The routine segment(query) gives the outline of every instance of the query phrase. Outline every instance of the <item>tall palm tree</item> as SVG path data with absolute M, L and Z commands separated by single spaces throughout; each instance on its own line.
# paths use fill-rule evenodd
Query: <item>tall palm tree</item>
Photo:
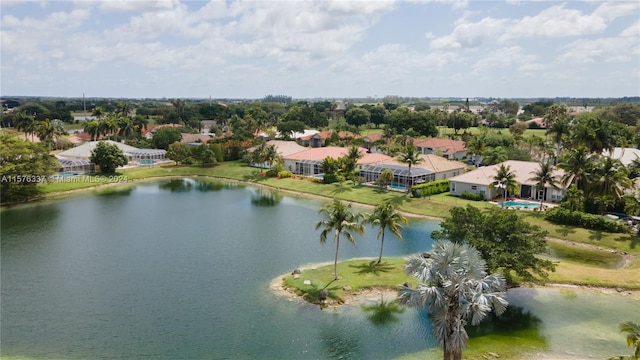
M 579 190 L 586 192 L 589 185 L 592 172 L 595 168 L 595 164 L 594 160 L 596 156 L 589 153 L 586 147 L 581 146 L 571 150 L 566 154 L 563 157 L 558 167 L 566 171 L 561 180 L 565 186 L 576 185 Z
M 94 108 L 92 112 L 92 116 L 94 116 L 98 118 L 98 122 L 102 120 L 102 116 L 104 116 L 106 112 L 105 111 L 103 107 L 99 106 L 98 106 Z
M 570 211 L 584 211 L 584 203 L 585 199 L 583 190 L 578 189 L 576 185 L 571 185 L 567 190 L 564 197 L 563 202 L 569 207 Z
M 149 120 L 145 118 L 141 115 L 136 115 L 133 120 L 133 124 L 135 128 L 138 135 L 142 135 L 142 131 L 147 128 L 149 121 Z
M 344 163 L 345 163 L 345 172 L 350 173 L 354 171 L 357 165 L 357 161 L 358 159 L 363 157 L 363 154 L 362 154 L 357 146 L 351 146 L 348 151 L 347 155 L 345 156 L 346 160 Z
M 63 126 L 57 120 L 51 121 L 48 118 L 38 124 L 37 129 L 37 133 L 40 140 L 50 146 L 55 143 L 57 143 L 60 137 L 66 133 Z
M 556 149 L 555 153 L 554 162 L 556 165 L 559 158 L 562 145 L 564 141 L 569 135 L 571 132 L 571 126 L 569 120 L 565 118 L 561 118 L 554 122 L 552 126 L 547 129 L 546 134 L 551 136 L 556 145 Z
M 84 131 L 88 133 L 91 137 L 91 141 L 95 141 L 99 135 L 99 122 L 95 120 L 87 120 L 89 121 L 85 121 L 85 123 L 83 127 Z
M 122 117 L 118 119 L 118 135 L 125 140 L 131 138 L 136 131 L 135 128 L 133 121 L 130 117 Z
M 399 240 L 403 240 L 401 232 L 403 228 L 402 224 L 407 224 L 408 222 L 407 218 L 397 211 L 396 207 L 392 202 L 386 201 L 376 206 L 372 214 L 366 217 L 366 222 L 379 227 L 377 235 L 380 240 L 381 238 L 381 245 L 379 258 L 377 262 L 379 264 L 381 261 L 383 250 L 385 235 L 385 230 L 389 229 Z
M 528 180 L 536 182 L 536 187 L 538 190 L 543 190 L 543 195 L 540 201 L 540 207 L 542 210 L 543 202 L 546 198 L 547 192 L 547 185 L 551 186 L 552 188 L 557 189 L 560 181 L 554 173 L 554 166 L 547 162 L 542 162 L 537 170 L 530 173 L 535 175 Z
M 503 195 L 503 204 L 507 197 L 508 193 L 519 194 L 519 184 L 516 180 L 516 174 L 511 170 L 510 166 L 506 166 L 503 164 L 501 164 L 496 174 L 493 178 L 494 181 L 490 184 L 490 188 L 497 188 L 502 189 Z
M 627 168 L 622 164 L 620 160 L 609 157 L 602 157 L 602 159 L 596 167 L 595 171 L 594 171 L 589 193 L 595 196 L 609 196 L 617 201 L 621 200 L 624 195 L 624 190 L 632 187 L 632 182 L 629 178 L 629 173 Z
M 420 163 L 424 161 L 422 157 L 420 152 L 418 151 L 416 147 L 411 144 L 405 147 L 405 151 L 399 154 L 397 160 L 404 163 L 408 164 L 408 181 L 407 192 L 410 193 L 412 188 L 413 182 L 411 171 L 412 166 Z
M 620 324 L 620 331 L 627 333 L 626 341 L 628 347 L 633 347 L 634 351 L 633 358 L 638 360 L 640 357 L 640 324 L 631 321 L 627 321 Z
M 36 128 L 35 118 L 32 114 L 27 114 L 26 109 L 16 114 L 15 121 L 15 128 L 20 131 L 23 131 L 25 135 L 25 139 L 26 141 L 29 134 L 33 134 Z
M 318 211 L 326 217 L 326 218 L 317 222 L 315 226 L 316 230 L 322 227 L 323 229 L 320 235 L 320 241 L 322 244 L 326 243 L 328 233 L 334 230 L 334 241 L 336 244 L 336 249 L 334 263 L 334 280 L 338 280 L 337 268 L 337 264 L 340 236 L 343 235 L 350 242 L 355 245 L 355 240 L 352 233 L 363 234 L 365 230 L 361 222 L 361 214 L 354 214 L 351 210 L 351 204 L 346 205 L 338 200 L 334 200 L 332 204 L 328 204 Z
M 508 304 L 505 298 L 505 278 L 499 274 L 487 275 L 487 265 L 477 250 L 469 245 L 444 241 L 436 241 L 428 259 L 421 255 L 414 255 L 408 258 L 405 264 L 406 273 L 416 278 L 421 282 L 415 290 L 405 286 L 399 288 L 399 302 L 406 305 L 427 310 L 432 321 L 432 331 L 444 353 L 444 360 L 458 360 L 462 358 L 462 351 L 466 346 L 468 339 L 465 327 L 469 322 L 473 325 L 477 325 L 492 311 L 499 315 L 505 311 Z
M 265 163 L 266 161 L 269 165 L 269 167 L 272 167 L 274 163 L 281 161 L 281 157 L 278 153 L 274 145 L 268 145 L 270 146 L 266 146 L 263 150 L 263 158 Z

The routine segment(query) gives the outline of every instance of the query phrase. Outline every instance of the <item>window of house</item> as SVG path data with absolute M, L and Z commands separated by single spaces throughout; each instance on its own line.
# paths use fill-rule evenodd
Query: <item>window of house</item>
M 450 183 L 450 192 L 455 192 L 456 190 L 456 183 Z
M 476 185 L 472 185 L 471 188 L 473 190 L 477 190 L 477 186 Z

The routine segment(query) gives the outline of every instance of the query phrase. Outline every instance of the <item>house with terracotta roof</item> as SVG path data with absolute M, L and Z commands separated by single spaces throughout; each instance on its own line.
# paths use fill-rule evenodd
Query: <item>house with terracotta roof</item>
M 300 145 L 307 147 L 321 147 L 325 145 L 328 139 L 332 136 L 333 132 L 332 130 L 325 130 L 316 133 L 300 137 L 296 139 Z M 337 132 L 338 136 L 342 139 L 351 138 L 356 139 L 361 137 L 360 135 L 349 132 Z
M 326 146 L 328 147 L 309 148 L 305 148 L 305 150 L 291 154 L 283 155 L 284 165 L 285 169 L 292 171 L 292 173 L 310 176 L 324 173 L 321 164 L 325 158 L 330 157 L 336 159 L 346 156 L 349 152 L 349 148 L 344 147 Z M 366 149 L 359 148 L 360 153 L 364 156 L 358 159 L 357 164 L 359 166 L 381 162 L 390 159 L 388 155 L 367 153 Z
M 539 200 L 550 202 L 560 202 L 563 198 L 565 194 L 565 189 L 563 185 L 558 184 L 558 190 L 549 185 L 545 195 L 543 189 L 538 189 L 535 182 L 529 179 L 535 176 L 534 174 L 540 167 L 540 163 L 536 162 L 510 160 L 502 163 L 489 166 L 480 167 L 472 171 L 450 178 L 450 195 L 459 196 L 464 192 L 477 194 L 481 194 L 485 200 L 490 200 L 500 196 L 501 190 L 491 186 L 500 166 L 504 164 L 507 167 L 515 174 L 515 179 L 519 184 L 519 197 L 524 199 Z M 563 176 L 564 171 L 560 169 L 555 169 L 553 174 L 559 179 Z
M 161 124 L 163 125 L 158 125 L 154 127 L 149 127 L 143 131 L 143 136 L 148 139 L 152 139 L 153 136 L 157 130 L 161 128 L 166 127 L 180 128 L 182 126 L 178 124 Z
M 364 145 L 364 147 L 368 149 L 369 152 L 382 152 L 373 144 L 382 140 L 383 140 L 383 134 L 370 134 L 368 135 L 363 137 Z
M 445 158 L 459 160 L 466 158 L 467 154 L 467 149 L 464 141 L 438 138 L 426 138 L 428 139 L 416 140 L 414 142 L 414 146 L 423 154 L 433 154 L 440 155 Z

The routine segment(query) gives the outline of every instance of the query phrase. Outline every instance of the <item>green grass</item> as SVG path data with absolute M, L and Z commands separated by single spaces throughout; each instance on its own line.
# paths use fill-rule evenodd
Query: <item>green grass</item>
M 317 268 L 303 270 L 298 279 L 291 275 L 286 276 L 284 280 L 284 286 L 293 289 L 311 303 L 318 303 L 320 291 L 324 289 L 328 290 L 328 303 L 343 303 L 347 297 L 366 289 L 396 289 L 405 282 L 411 282 L 412 278 L 404 273 L 404 258 L 384 258 L 380 264 L 376 264 L 378 259 L 359 259 L 342 261 L 338 263 L 338 280 L 334 280 L 334 268 L 333 264 L 321 266 Z M 342 290 L 346 285 L 351 286 L 351 290 Z M 311 281 L 311 285 L 304 285 L 305 280 Z
M 551 254 L 553 257 L 562 259 L 562 261 L 567 261 L 607 269 L 617 269 L 623 260 L 622 256 L 609 250 L 600 249 L 582 246 L 580 245 L 573 245 L 569 243 L 551 239 L 547 241 L 547 243 L 551 250 Z

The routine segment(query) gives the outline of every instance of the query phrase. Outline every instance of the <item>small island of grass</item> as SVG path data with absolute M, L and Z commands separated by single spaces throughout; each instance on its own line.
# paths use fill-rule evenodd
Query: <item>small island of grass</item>
M 333 264 L 329 264 L 322 266 L 303 268 L 299 274 L 290 274 L 283 277 L 282 284 L 283 288 L 298 295 L 310 303 L 332 305 L 340 305 L 357 295 L 370 290 L 385 290 L 395 292 L 401 284 L 412 281 L 411 277 L 404 273 L 404 258 L 385 258 L 379 265 L 376 259 L 355 259 L 338 262 L 339 279 L 334 281 Z M 321 291 L 327 289 L 327 295 L 325 300 L 321 299 Z

